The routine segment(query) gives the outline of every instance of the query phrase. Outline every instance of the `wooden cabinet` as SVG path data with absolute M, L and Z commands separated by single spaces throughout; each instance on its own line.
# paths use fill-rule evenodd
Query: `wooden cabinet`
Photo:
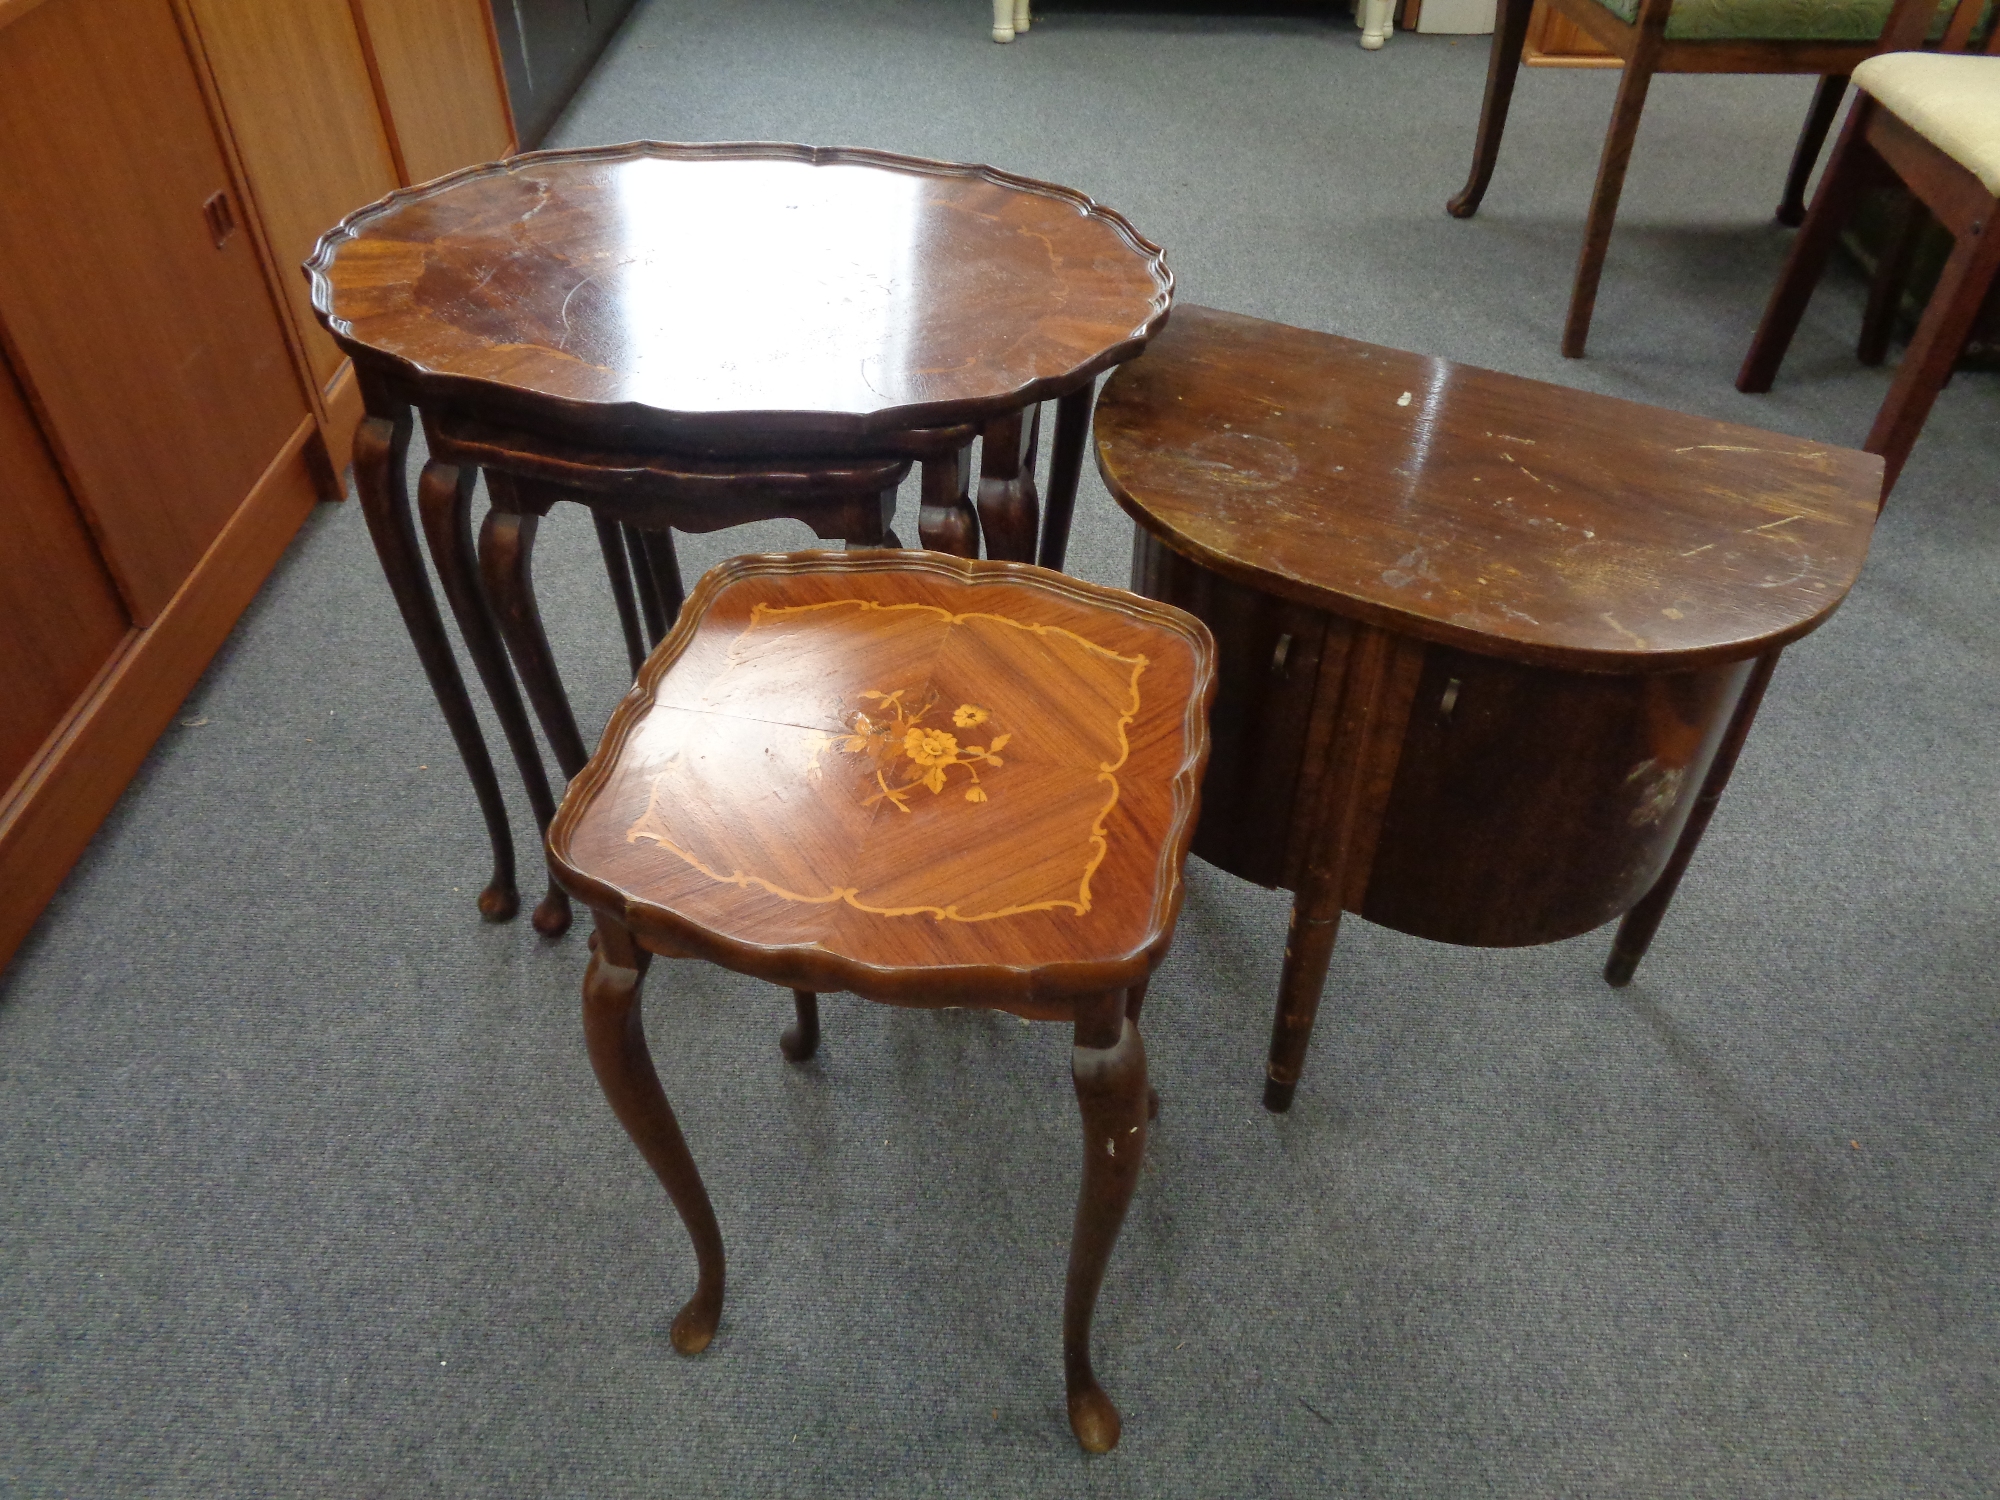
M 506 90 L 497 86 L 502 60 L 486 0 L 433 0 L 417 5 L 408 0 L 351 0 L 376 70 L 378 88 L 405 183 L 422 182 L 467 165 L 497 159 L 515 149 Z
M 48 419 L 50 435 L 136 624 L 154 621 L 308 409 L 272 299 L 196 78 L 183 53 L 173 14 L 161 0 L 46 3 L 0 34 L 0 119 L 6 211 L 0 214 L 0 310 L 17 369 Z
M 492 0 L 496 31 L 506 71 L 516 133 L 524 148 L 540 143 L 633 5 L 633 0 Z
M 5 963 L 317 499 L 335 498 L 361 405 L 350 369 L 312 318 L 300 264 L 324 228 L 402 182 L 504 154 L 513 147 L 495 41 L 481 0 L 0 0 L 0 789 L 0 965 Z

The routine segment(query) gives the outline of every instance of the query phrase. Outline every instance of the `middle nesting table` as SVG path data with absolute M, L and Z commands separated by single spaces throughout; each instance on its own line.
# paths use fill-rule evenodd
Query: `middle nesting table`
M 418 555 L 402 464 L 416 407 L 433 436 L 475 430 L 486 447 L 536 465 L 530 497 L 516 483 L 495 487 L 496 508 L 514 519 L 481 537 L 485 591 L 532 696 L 565 775 L 580 771 L 584 755 L 540 638 L 529 580 L 534 517 L 563 497 L 605 510 L 592 469 L 746 479 L 737 491 L 789 474 L 853 502 L 867 463 L 922 462 L 924 546 L 973 556 L 983 531 L 990 556 L 1061 567 L 1097 374 L 1135 355 L 1166 319 L 1173 285 L 1160 250 L 1082 193 L 1001 172 L 864 150 L 773 144 L 641 144 L 533 153 L 451 174 L 356 211 L 323 238 L 307 266 L 317 315 L 354 364 L 367 413 L 355 441 L 355 477 L 377 551 L 486 814 L 496 865 L 480 909 L 500 919 L 517 909 L 510 834 L 495 775 Z M 463 449 L 425 478 L 438 500 L 431 537 L 446 581 L 475 579 Z M 545 827 L 546 784 L 505 663 L 479 662 Z M 1058 401 L 1045 525 L 1033 476 L 1040 401 Z M 450 590 L 467 639 L 494 636 L 478 586 Z M 536 916 L 545 933 L 567 926 L 568 910 L 554 888 Z M 966 458 L 974 432 L 983 439 L 976 507 Z M 886 541 L 878 511 L 855 542 Z

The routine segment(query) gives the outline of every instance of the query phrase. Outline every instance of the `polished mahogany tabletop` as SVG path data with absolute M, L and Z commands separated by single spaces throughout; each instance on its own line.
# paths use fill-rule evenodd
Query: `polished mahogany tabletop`
M 1094 419 L 1100 470 L 1113 497 L 1171 548 L 1249 586 L 1406 635 L 1525 661 L 1589 671 L 1669 670 L 1746 657 L 1805 635 L 1834 610 L 1857 576 L 1871 538 L 1883 476 L 1881 459 L 1858 451 L 1629 402 L 1184 303 L 1146 352 L 1107 381 Z
M 551 857 L 565 884 L 651 941 L 810 990 L 846 989 L 903 1004 L 944 1004 L 966 995 L 1032 1016 L 1035 998 L 1141 984 L 1172 933 L 1206 741 L 1214 649 L 1203 626 L 1178 610 L 1035 568 L 905 551 L 737 558 L 709 572 L 617 713 L 550 830 Z
M 1162 254 L 1118 215 L 1077 192 L 981 166 L 952 165 L 868 150 L 772 144 L 642 144 L 532 153 L 452 174 L 357 211 L 324 237 L 306 267 L 320 318 L 347 352 L 429 397 L 519 395 L 561 412 L 565 431 L 615 444 L 713 438 L 721 432 L 863 435 L 996 417 L 1066 391 L 1133 354 L 1166 319 L 1173 284 Z

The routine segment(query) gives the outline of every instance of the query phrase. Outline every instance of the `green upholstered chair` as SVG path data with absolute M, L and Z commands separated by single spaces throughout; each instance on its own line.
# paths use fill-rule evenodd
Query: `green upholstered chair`
M 1546 0 L 1554 9 L 1623 60 L 1623 75 L 1604 144 L 1562 341 L 1565 356 L 1582 357 L 1625 173 L 1652 76 L 1658 72 L 1816 74 L 1822 77 L 1802 131 L 1778 211 L 1780 221 L 1796 225 L 1804 218 L 1803 192 L 1853 68 L 1876 51 L 1894 0 Z M 1533 0 L 1500 0 L 1471 175 L 1463 191 L 1446 206 L 1455 218 L 1472 216 L 1491 179 L 1518 69 Z
M 1981 0 L 1958 0 L 1937 51 L 1913 50 L 1923 43 L 1929 0 L 1901 0 L 1884 36 L 1885 50 L 1855 69 L 1857 98 L 1738 375 L 1737 387 L 1746 392 L 1768 391 L 1836 237 L 1865 191 L 1891 183 L 1908 190 L 1910 210 L 1899 241 L 1882 257 L 1860 344 L 1864 362 L 1878 363 L 1885 347 L 1887 316 L 1898 299 L 1916 238 L 1932 218 L 1948 231 L 1954 243 L 1864 446 L 1885 459 L 1884 501 L 1904 465 L 2000 268 L 2000 163 L 2000 57 L 1962 55 L 1971 51 L 2000 52 L 2000 26 L 1985 26 Z

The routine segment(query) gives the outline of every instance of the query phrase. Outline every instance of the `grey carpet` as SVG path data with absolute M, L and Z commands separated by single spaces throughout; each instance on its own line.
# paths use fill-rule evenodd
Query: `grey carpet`
M 1994 382 L 1960 377 L 1929 422 L 1850 604 L 1787 658 L 1708 841 L 1632 989 L 1600 983 L 1607 934 L 1511 953 L 1448 948 L 1349 923 L 1295 1112 L 1276 1119 L 1257 1100 L 1287 904 L 1196 863 L 1179 938 L 1146 1010 L 1163 1115 L 1097 1320 L 1101 1372 L 1127 1419 L 1114 1456 L 1081 1457 L 1063 1424 L 1058 1307 L 1079 1148 L 1059 1028 L 829 1001 L 824 1060 L 794 1070 L 777 1053 L 785 994 L 699 965 L 657 966 L 648 1002 L 654 1048 L 715 1200 L 733 1261 L 721 1336 L 695 1361 L 671 1353 L 665 1328 L 693 1279 L 685 1235 L 594 1088 L 576 1022 L 584 946 L 474 919 L 484 846 L 472 803 L 351 505 L 318 511 L 5 977 L 0 1007 L 0 1492 L 9 1495 L 834 1495 L 1971 1496 L 1995 1494 L 2000 905 Z M 1822 289 L 1774 395 L 1739 397 L 1729 381 L 1787 242 L 1769 220 L 1808 82 L 1662 77 L 1648 109 L 1587 363 L 1561 361 L 1555 342 L 1613 77 L 1528 71 L 1488 208 L 1468 224 L 1440 212 L 1465 170 L 1486 43 L 1406 35 L 1367 55 L 1347 19 L 1055 7 L 1011 49 L 988 44 L 985 0 L 648 0 L 624 29 L 554 140 L 796 138 L 986 161 L 1082 187 L 1168 247 L 1184 298 L 1827 440 L 1858 443 L 1888 379 L 1851 359 L 1861 288 L 1848 271 Z M 583 720 L 598 725 L 619 692 L 617 643 L 587 524 L 566 515 L 544 532 L 541 589 Z M 1122 582 L 1129 532 L 1092 477 L 1079 505 L 1073 570 Z M 802 545 L 801 530 L 775 526 L 688 543 L 689 574 L 729 551 Z

